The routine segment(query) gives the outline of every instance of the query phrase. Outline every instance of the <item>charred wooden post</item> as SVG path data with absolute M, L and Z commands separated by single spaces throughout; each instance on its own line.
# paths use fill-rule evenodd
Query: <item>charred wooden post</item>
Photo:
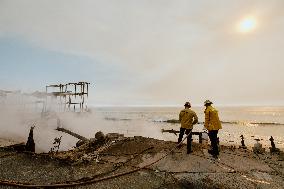
M 276 149 L 275 143 L 274 142 L 274 138 L 271 136 L 269 140 L 271 141 L 271 145 L 272 149 Z
M 244 136 L 242 135 L 240 136 L 241 140 L 241 146 L 239 148 L 247 149 L 247 147 L 245 145 L 244 140 Z
M 60 131 L 66 133 L 80 140 L 76 143 L 76 147 L 78 147 L 82 145 L 87 144 L 92 147 L 96 147 L 102 145 L 107 141 L 110 139 L 104 135 L 103 132 L 100 131 L 95 134 L 95 138 L 87 139 L 87 138 L 82 136 L 67 129 L 61 127 L 57 127 L 57 129 L 55 130 Z M 54 148 L 50 150 L 53 151 L 54 151 L 55 148 Z M 61 138 L 57 140 L 60 140 L 61 142 Z M 60 146 L 60 143 L 59 144 Z
M 36 126 L 32 126 L 30 129 L 29 136 L 27 142 L 25 146 L 25 150 L 31 152 L 35 152 L 35 143 L 33 137 L 33 131 L 35 127 Z
M 271 136 L 269 140 L 271 141 L 271 147 L 269 147 L 270 151 L 270 153 L 279 153 L 280 151 L 280 150 L 278 147 L 277 149 L 274 142 L 274 138 Z
M 62 128 L 58 127 L 57 126 L 56 130 L 59 131 L 66 133 L 76 138 L 85 142 L 88 142 L 90 140 L 82 136 L 67 129 L 60 127 Z

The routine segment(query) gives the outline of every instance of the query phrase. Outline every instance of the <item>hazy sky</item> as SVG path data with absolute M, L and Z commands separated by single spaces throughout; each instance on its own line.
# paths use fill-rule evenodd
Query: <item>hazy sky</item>
M 173 0 L 28 0 L 0 0 L 0 89 L 21 89 L 25 91 L 44 90 L 46 84 L 64 83 L 76 81 L 88 81 L 92 84 L 91 95 L 88 101 L 93 105 L 181 105 L 188 100 L 195 105 L 202 104 L 205 99 L 209 99 L 219 105 L 284 105 L 284 76 L 283 72 L 284 68 L 284 0 L 277 0 Z M 246 18 L 251 18 L 254 26 L 246 32 L 240 32 L 240 25 Z

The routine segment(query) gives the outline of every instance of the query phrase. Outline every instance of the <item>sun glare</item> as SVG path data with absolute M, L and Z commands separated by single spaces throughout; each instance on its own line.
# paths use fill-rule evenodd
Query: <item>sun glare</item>
M 240 32 L 245 33 L 246 33 L 250 32 L 254 30 L 256 26 L 256 20 L 254 19 L 255 18 L 249 17 L 244 19 L 239 23 L 239 27 L 238 27 Z

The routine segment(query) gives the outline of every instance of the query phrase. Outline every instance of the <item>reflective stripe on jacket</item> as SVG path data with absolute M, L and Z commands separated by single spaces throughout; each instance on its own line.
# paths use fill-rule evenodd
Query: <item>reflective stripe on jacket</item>
M 207 130 L 217 130 L 222 129 L 221 123 L 219 119 L 218 112 L 216 109 L 211 106 L 209 106 L 205 109 L 204 114 L 205 112 L 205 121 L 204 125 Z
M 198 118 L 196 114 L 193 110 L 189 109 L 185 109 L 181 110 L 181 111 L 179 115 L 179 120 L 181 123 L 181 127 L 184 128 L 188 129 L 192 129 L 194 124 L 196 124 L 198 122 Z

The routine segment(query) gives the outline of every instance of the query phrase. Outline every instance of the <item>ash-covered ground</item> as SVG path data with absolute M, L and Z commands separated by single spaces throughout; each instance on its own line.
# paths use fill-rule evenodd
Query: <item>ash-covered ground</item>
M 271 154 L 267 152 L 263 154 L 256 154 L 249 150 L 243 149 L 238 149 L 228 146 L 221 146 L 221 152 L 218 160 L 213 158 L 206 152 L 209 146 L 201 144 L 193 143 L 193 153 L 186 155 L 186 147 L 184 144 L 181 149 L 175 148 L 177 143 L 149 138 L 139 137 L 122 137 L 118 140 L 109 141 L 103 144 L 96 144 L 88 143 L 68 151 L 38 154 L 16 151 L 10 147 L 5 147 L 0 149 L 0 177 L 1 183 L 0 188 L 19 188 L 16 186 L 11 186 L 15 183 L 22 184 L 27 187 L 28 185 L 52 187 L 70 186 L 66 188 L 265 188 L 283 188 L 284 184 L 284 163 L 283 153 L 277 154 Z

